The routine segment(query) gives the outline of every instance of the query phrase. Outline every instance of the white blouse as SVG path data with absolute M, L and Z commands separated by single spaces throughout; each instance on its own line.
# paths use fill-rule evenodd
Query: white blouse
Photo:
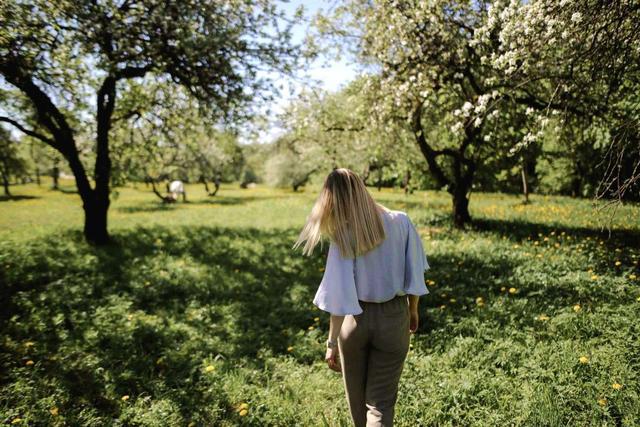
M 368 252 L 354 258 L 343 258 L 337 245 L 331 240 L 328 253 L 324 275 L 313 301 L 314 305 L 334 315 L 359 314 L 363 312 L 358 300 L 369 302 L 385 302 L 399 295 L 424 295 L 429 293 L 425 284 L 424 272 L 430 268 L 419 236 L 413 224 L 405 212 L 392 210 L 383 212 L 384 225 L 386 237 L 384 241 Z

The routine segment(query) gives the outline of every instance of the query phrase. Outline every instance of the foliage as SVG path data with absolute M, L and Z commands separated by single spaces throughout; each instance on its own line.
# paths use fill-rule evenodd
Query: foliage
M 264 188 L 241 190 L 224 184 L 222 198 L 192 197 L 190 204 L 158 206 L 145 191 L 123 187 L 113 207 L 114 244 L 103 248 L 88 246 L 69 220 L 81 216 L 75 194 L 45 192 L 30 184 L 16 190 L 34 198 L 0 203 L 0 278 L 5 308 L 2 313 L 0 418 L 3 422 L 94 425 L 115 424 L 144 425 L 331 425 L 350 424 L 341 377 L 326 367 L 322 345 L 328 331 L 328 315 L 313 308 L 311 301 L 322 274 L 326 246 L 309 259 L 289 250 L 316 195 Z M 472 208 L 477 227 L 464 233 L 452 229 L 448 216 L 449 202 L 446 192 L 417 192 L 409 196 L 385 189 L 371 194 L 384 205 L 407 211 L 419 228 L 432 268 L 425 276 L 431 293 L 420 300 L 421 327 L 413 338 L 401 381 L 396 414 L 397 425 L 636 425 L 640 419 L 639 336 L 640 212 L 638 206 L 624 206 L 614 221 L 612 238 L 601 232 L 589 202 L 579 200 L 532 195 L 529 206 L 508 195 L 475 193 Z

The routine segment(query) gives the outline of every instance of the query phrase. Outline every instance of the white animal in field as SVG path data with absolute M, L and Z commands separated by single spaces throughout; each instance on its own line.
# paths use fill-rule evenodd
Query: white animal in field
M 173 180 L 169 185 L 169 192 L 171 197 L 175 200 L 177 200 L 179 194 L 181 194 L 184 202 L 185 200 L 186 202 L 186 193 L 185 191 L 183 182 L 179 180 Z

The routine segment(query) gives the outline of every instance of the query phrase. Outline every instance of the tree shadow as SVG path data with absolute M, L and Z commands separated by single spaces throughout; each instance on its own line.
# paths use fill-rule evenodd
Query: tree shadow
M 593 228 L 562 225 L 553 225 L 541 223 L 537 223 L 514 219 L 498 219 L 478 218 L 473 220 L 471 227 L 472 230 L 480 232 L 486 232 L 502 236 L 506 236 L 513 240 L 522 241 L 532 237 L 537 238 L 539 234 L 548 235 L 553 231 L 557 234 L 564 233 L 580 238 L 591 238 L 602 239 L 605 245 L 610 246 L 622 245 L 636 248 L 640 248 L 640 231 L 631 229 L 616 229 L 609 231 L 605 230 L 601 231 Z
M 41 198 L 37 196 L 23 195 L 9 195 L 11 196 L 4 195 L 0 195 L 0 202 L 13 201 L 29 200 L 36 199 Z

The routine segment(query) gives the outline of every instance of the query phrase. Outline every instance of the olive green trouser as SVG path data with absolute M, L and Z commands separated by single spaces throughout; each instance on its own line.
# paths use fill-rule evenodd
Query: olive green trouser
M 348 405 L 355 427 L 365 427 L 382 426 L 389 427 L 393 425 L 394 409 L 397 398 L 399 381 L 408 351 L 410 338 L 408 297 L 404 294 L 382 303 L 359 301 L 364 313 L 356 315 L 346 315 L 338 337 L 338 344 L 343 378 Z

